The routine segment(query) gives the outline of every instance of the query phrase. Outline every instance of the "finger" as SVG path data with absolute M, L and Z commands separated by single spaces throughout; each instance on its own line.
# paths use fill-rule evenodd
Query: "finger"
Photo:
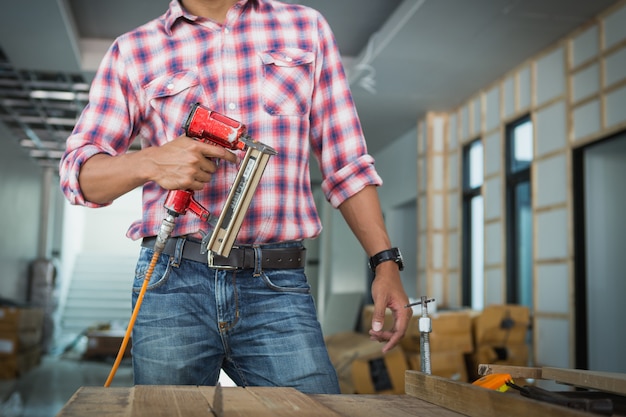
M 384 326 L 386 306 L 382 303 L 375 303 L 372 319 L 371 328 L 374 332 L 378 332 L 382 331 Z
M 210 177 L 207 179 L 210 179 L 211 174 L 215 173 L 218 167 L 219 159 L 213 157 L 211 158 L 206 158 L 206 157 L 199 161 L 198 167 L 201 174 L 206 174 Z M 199 181 L 204 179 L 199 176 L 197 178 Z M 209 181 L 204 181 L 207 182 Z
M 232 163 L 238 163 L 238 158 L 236 154 L 223 147 L 216 145 L 204 143 L 200 143 L 203 147 L 202 152 L 205 157 L 222 159 L 228 161 Z
M 382 350 L 383 354 L 388 352 L 392 349 L 399 343 L 402 338 L 402 334 L 398 332 L 395 332 L 391 334 L 392 335 L 388 338 L 388 342 L 385 345 Z

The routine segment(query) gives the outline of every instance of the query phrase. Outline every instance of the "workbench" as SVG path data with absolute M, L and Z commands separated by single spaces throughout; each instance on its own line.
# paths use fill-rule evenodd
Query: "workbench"
M 408 395 L 304 395 L 291 388 L 241 387 L 223 387 L 224 417 L 245 416 L 263 417 L 269 416 L 338 417 L 365 417 L 382 416 L 405 417 L 412 416 L 437 417 L 456 417 L 462 415 Z M 157 417 L 161 416 L 210 417 L 209 405 L 212 403 L 215 387 L 175 386 L 137 386 L 133 387 L 80 387 L 56 417 Z
M 530 416 L 553 417 L 582 417 L 595 415 L 587 412 L 539 401 L 508 392 L 504 393 L 415 371 L 407 371 L 405 375 L 406 395 L 305 395 L 292 388 L 268 387 L 221 387 L 222 417 L 251 416 L 258 417 L 281 416 L 324 417 L 398 417 L 419 416 L 423 417 L 492 416 L 525 417 Z M 139 386 L 132 387 L 81 387 L 55 417 L 168 417 L 172 416 L 197 417 L 210 417 L 214 406 L 216 387 L 194 386 Z M 553 368 L 544 368 L 540 370 L 533 369 L 534 375 L 543 370 L 543 378 L 550 372 L 565 382 L 596 388 L 600 388 L 623 395 L 626 388 L 626 375 L 601 375 L 589 372 L 575 372 Z

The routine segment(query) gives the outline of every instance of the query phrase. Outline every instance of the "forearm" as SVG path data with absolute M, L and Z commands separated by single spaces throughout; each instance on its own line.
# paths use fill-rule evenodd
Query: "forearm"
M 371 338 L 380 342 L 387 342 L 383 349 L 384 353 L 395 346 L 405 334 L 412 311 L 403 307 L 408 303 L 408 298 L 402 286 L 398 265 L 394 262 L 382 262 L 376 267 L 375 278 L 372 284 L 372 296 L 375 306 L 372 322 L 372 328 L 369 333 Z M 340 211 L 351 229 L 363 247 L 369 257 L 379 252 L 391 248 L 391 243 L 384 223 L 376 186 L 367 186 L 358 193 L 351 197 L 339 206 Z M 391 309 L 394 322 L 391 329 L 383 329 L 386 309 Z
M 136 188 L 141 186 L 149 179 L 144 167 L 142 151 L 115 156 L 111 156 L 106 154 L 99 154 L 95 155 L 85 162 L 81 169 L 79 176 L 79 181 L 82 193 L 88 201 L 99 204 L 104 204 L 112 202 L 117 198 Z
M 363 190 L 343 202 L 339 207 L 340 212 L 369 257 L 379 252 L 391 248 L 391 243 L 384 223 L 376 186 L 366 186 Z

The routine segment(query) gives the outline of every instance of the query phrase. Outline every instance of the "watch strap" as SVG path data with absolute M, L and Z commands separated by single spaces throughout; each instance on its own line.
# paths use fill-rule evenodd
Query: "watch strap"
M 380 263 L 388 261 L 394 261 L 398 266 L 400 271 L 402 271 L 404 267 L 403 263 L 402 256 L 399 249 L 394 247 L 377 253 L 369 258 L 369 266 L 372 271 L 375 271 L 376 268 Z

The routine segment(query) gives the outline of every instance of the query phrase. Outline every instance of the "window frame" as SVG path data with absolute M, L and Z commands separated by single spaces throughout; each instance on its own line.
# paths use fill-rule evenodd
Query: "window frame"
M 517 187 L 528 182 L 530 192 L 529 198 L 532 212 L 532 158 L 527 167 L 513 171 L 513 151 L 515 138 L 514 133 L 516 128 L 526 123 L 530 123 L 533 130 L 533 121 L 529 114 L 515 120 L 506 126 L 505 141 L 506 205 L 506 303 L 521 304 L 519 268 L 521 261 L 517 249 L 520 232 L 518 226 L 518 204 L 516 193 Z M 531 240 L 530 289 L 531 299 L 529 308 L 533 303 L 533 286 L 534 282 L 533 271 L 532 247 L 534 230 L 531 223 Z M 534 133 L 532 139 L 534 142 Z
M 478 137 L 465 144 L 462 149 L 462 222 L 462 231 L 463 235 L 462 244 L 462 305 L 472 307 L 474 279 L 473 273 L 472 250 L 472 242 L 474 235 L 474 231 L 472 227 L 472 201 L 478 196 L 482 197 L 482 188 L 484 184 L 484 146 L 480 137 Z M 470 184 L 471 172 L 471 162 L 470 154 L 473 147 L 479 143 L 483 151 L 482 167 L 480 167 L 482 176 L 480 185 L 472 188 Z M 483 219 L 483 247 L 484 245 L 484 217 Z M 482 278 L 484 281 L 484 274 Z

